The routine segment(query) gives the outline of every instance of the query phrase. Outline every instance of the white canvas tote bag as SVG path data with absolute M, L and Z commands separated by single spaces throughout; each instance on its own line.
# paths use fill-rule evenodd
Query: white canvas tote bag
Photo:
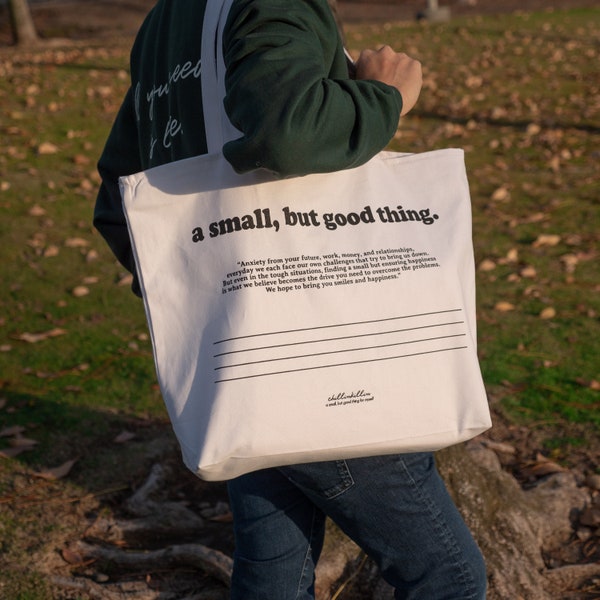
M 263 172 L 237 176 L 220 152 L 224 141 L 234 135 L 222 108 L 224 70 L 221 57 L 208 58 L 226 18 L 218 15 L 222 2 L 209 2 L 203 37 L 202 72 L 210 154 L 173 163 L 122 178 L 122 195 L 143 294 L 160 387 L 187 466 L 205 480 L 222 480 L 265 467 L 322 460 L 437 449 L 474 437 L 490 426 L 490 417 L 476 352 L 475 291 L 469 191 L 462 150 L 452 149 L 413 155 L 382 153 L 363 166 L 345 171 L 276 181 Z

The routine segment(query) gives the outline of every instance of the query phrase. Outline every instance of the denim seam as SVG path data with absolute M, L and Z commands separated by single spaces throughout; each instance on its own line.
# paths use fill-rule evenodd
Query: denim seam
M 301 490 L 302 490 L 310 497 L 313 493 L 326 500 L 332 500 L 343 494 L 355 484 L 354 480 L 351 473 L 346 460 L 336 460 L 335 462 L 337 479 L 335 485 L 320 490 L 314 489 L 308 484 L 305 484 L 292 474 L 286 471 L 286 467 L 280 467 L 279 470 L 284 476 Z M 333 479 L 333 472 L 330 477 Z
M 403 460 L 402 462 L 403 468 L 420 499 L 427 508 L 432 518 L 432 523 L 454 564 L 457 568 L 460 575 L 460 580 L 467 590 L 469 595 L 465 600 L 476 600 L 477 596 L 476 586 L 471 573 L 468 568 L 465 568 L 465 561 L 458 558 L 461 554 L 460 549 L 456 540 L 449 529 L 445 525 L 438 507 L 424 491 L 420 485 L 416 482 Z
M 344 460 L 337 460 L 336 465 L 341 482 L 336 486 L 327 491 L 325 494 L 326 499 L 331 500 L 341 495 L 354 485 L 354 480 L 346 461 Z
M 301 594 L 303 593 L 303 583 L 307 573 L 309 562 L 312 562 L 312 558 L 308 559 L 312 554 L 313 545 L 314 545 L 315 528 L 317 508 L 313 507 L 311 527 L 308 541 L 309 541 L 304 559 L 296 593 L 296 599 L 301 598 Z M 314 572 L 314 565 L 313 567 L 313 574 Z

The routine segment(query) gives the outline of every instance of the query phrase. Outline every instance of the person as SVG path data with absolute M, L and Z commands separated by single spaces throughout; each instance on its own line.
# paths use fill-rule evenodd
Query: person
M 395 588 L 395 598 L 429 600 L 479 600 L 485 597 L 486 579 L 482 555 L 443 485 L 431 452 L 322 462 L 267 469 L 244 475 L 227 483 L 234 520 L 235 550 L 231 594 L 232 600 L 305 600 L 314 597 L 314 572 L 323 544 L 326 516 L 330 518 L 376 562 L 384 578 Z M 226 67 L 225 112 L 240 135 L 225 144 L 222 152 L 238 173 L 265 168 L 278 177 L 293 177 L 311 173 L 336 171 L 362 165 L 388 144 L 398 127 L 399 118 L 411 110 L 419 96 L 422 78 L 420 62 L 386 47 L 361 52 L 351 77 L 338 30 L 327 0 L 234 0 L 223 33 L 223 50 Z M 140 294 L 117 178 L 166 163 L 206 153 L 200 75 L 202 63 L 200 47 L 205 0 L 159 0 L 142 26 L 131 51 L 131 85 L 118 114 L 97 167 L 102 179 L 94 214 L 94 223 L 122 264 L 134 274 L 133 292 Z

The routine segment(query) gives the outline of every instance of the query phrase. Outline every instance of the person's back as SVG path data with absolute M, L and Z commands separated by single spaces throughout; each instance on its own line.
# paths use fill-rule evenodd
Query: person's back
M 131 53 L 131 73 L 133 100 L 137 125 L 140 170 L 206 153 L 201 84 L 201 33 L 206 2 L 202 0 L 161 0 L 149 14 L 138 35 Z

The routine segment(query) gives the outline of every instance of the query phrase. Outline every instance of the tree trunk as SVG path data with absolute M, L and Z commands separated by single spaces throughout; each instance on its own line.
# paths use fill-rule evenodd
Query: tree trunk
M 8 0 L 8 8 L 14 40 L 19 45 L 30 45 L 37 42 L 38 38 L 31 14 L 30 8 L 27 0 Z

